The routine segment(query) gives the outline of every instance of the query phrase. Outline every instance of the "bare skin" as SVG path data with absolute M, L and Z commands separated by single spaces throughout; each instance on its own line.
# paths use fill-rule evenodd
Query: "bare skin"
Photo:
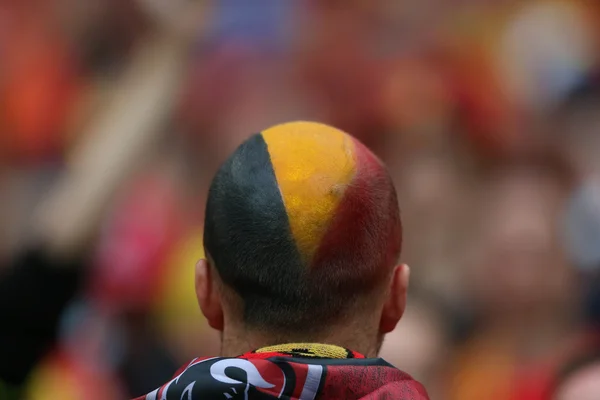
M 285 343 L 308 342 L 332 344 L 357 351 L 368 357 L 377 357 L 384 336 L 395 328 L 405 311 L 410 269 L 406 264 L 397 265 L 390 275 L 388 281 L 383 283 L 374 300 L 371 307 L 347 313 L 349 316 L 324 327 L 319 333 L 306 336 L 301 332 L 292 335 L 250 328 L 244 322 L 239 311 L 239 302 L 232 299 L 230 293 L 224 296 L 224 288 L 215 270 L 207 260 L 200 260 L 196 267 L 196 292 L 199 305 L 210 326 L 222 334 L 221 355 L 232 357 L 266 346 Z

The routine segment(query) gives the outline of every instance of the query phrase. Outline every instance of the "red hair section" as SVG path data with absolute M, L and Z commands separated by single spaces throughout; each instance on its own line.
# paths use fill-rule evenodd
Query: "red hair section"
M 380 160 L 360 142 L 355 140 L 356 174 L 346 189 L 342 200 L 339 205 L 312 261 L 311 270 L 315 271 L 323 269 L 328 271 L 319 271 L 318 275 L 339 277 L 341 283 L 362 286 L 366 289 L 376 283 L 389 272 L 398 260 L 401 248 L 402 230 L 396 193 L 389 174 Z M 352 286 L 351 290 L 358 289 Z

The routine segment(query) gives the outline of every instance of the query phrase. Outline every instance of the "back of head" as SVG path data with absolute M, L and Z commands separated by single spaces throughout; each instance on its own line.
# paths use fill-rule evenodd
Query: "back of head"
M 254 328 L 282 332 L 305 332 L 319 329 L 317 325 L 333 324 L 365 307 L 376 291 L 381 291 L 398 259 L 401 245 L 401 226 L 396 194 L 391 180 L 383 164 L 360 142 L 341 131 L 323 124 L 308 122 L 293 122 L 276 126 L 254 135 L 244 142 L 219 169 L 210 187 L 206 211 L 204 241 L 206 252 L 224 285 L 242 299 L 244 324 Z

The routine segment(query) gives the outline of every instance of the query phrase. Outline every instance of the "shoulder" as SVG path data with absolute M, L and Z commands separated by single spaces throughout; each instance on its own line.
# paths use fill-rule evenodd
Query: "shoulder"
M 225 359 L 218 357 L 207 357 L 205 358 L 196 358 L 185 364 L 178 369 L 171 380 L 146 395 L 138 397 L 132 400 L 152 400 L 166 398 L 170 394 L 176 391 L 181 393 L 182 396 L 186 391 L 186 386 L 181 390 L 179 390 L 182 383 L 190 381 L 190 375 L 194 376 L 195 381 L 198 377 L 211 372 L 205 368 L 198 368 L 197 366 L 205 364 L 206 365 L 212 364 L 216 361 Z M 191 386 L 187 391 L 191 391 Z
M 243 393 L 253 398 L 303 398 L 302 394 L 320 395 L 324 398 L 347 398 L 353 394 L 361 393 L 365 395 L 372 393 L 381 393 L 387 395 L 402 393 L 404 398 L 424 400 L 428 399 L 425 389 L 408 375 L 380 359 L 338 359 L 296 358 L 275 356 L 268 358 L 224 358 L 220 357 L 196 359 L 183 366 L 170 381 L 148 394 L 135 400 L 222 398 L 236 398 Z

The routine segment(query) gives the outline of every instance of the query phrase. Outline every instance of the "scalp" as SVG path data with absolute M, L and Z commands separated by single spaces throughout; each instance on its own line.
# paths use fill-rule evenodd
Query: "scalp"
M 319 307 L 325 315 L 339 313 L 349 299 L 369 291 L 391 270 L 399 255 L 401 243 L 401 225 L 395 190 L 384 165 L 364 145 L 345 133 L 327 125 L 310 122 L 293 122 L 273 127 L 253 136 L 241 145 L 219 170 L 212 183 L 208 199 L 205 229 L 205 245 L 221 278 L 241 296 L 245 304 L 247 319 L 254 320 L 257 313 L 262 315 L 260 323 L 280 323 L 283 318 L 293 325 L 293 320 L 300 320 L 310 307 Z

